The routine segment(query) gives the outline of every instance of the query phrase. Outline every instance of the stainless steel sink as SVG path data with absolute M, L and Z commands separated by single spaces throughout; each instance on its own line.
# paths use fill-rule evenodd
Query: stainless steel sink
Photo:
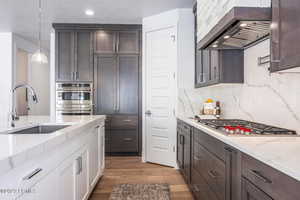
M 19 130 L 14 132 L 8 133 L 11 134 L 50 134 L 59 130 L 69 127 L 71 125 L 40 125 L 38 126 L 37 126 L 21 130 Z

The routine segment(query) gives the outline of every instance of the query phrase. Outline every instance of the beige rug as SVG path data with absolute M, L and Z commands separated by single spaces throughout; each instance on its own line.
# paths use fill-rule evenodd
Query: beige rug
M 170 200 L 170 189 L 168 184 L 122 184 L 114 186 L 113 190 L 110 196 L 110 200 Z

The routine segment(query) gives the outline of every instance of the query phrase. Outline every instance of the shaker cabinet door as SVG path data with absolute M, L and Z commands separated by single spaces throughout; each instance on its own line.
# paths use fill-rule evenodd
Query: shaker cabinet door
M 93 56 L 92 41 L 93 43 L 92 37 L 92 33 L 87 31 L 83 31 L 81 32 L 77 32 L 76 35 L 76 53 L 75 51 L 76 64 L 75 69 L 76 67 L 75 77 L 76 81 L 93 81 Z
M 118 70 L 117 74 L 118 82 L 118 91 L 117 95 L 118 95 L 117 99 L 118 99 L 117 111 L 118 113 L 127 114 L 138 114 L 139 90 L 139 78 L 138 80 L 139 74 L 139 56 L 135 55 L 119 55 L 118 58 Z
M 281 70 L 288 69 L 300 66 L 300 58 L 298 54 L 300 51 L 300 43 L 299 39 L 300 29 L 300 0 L 272 0 L 272 18 L 271 39 L 271 72 L 279 71 Z
M 117 101 L 116 97 L 117 91 L 117 70 L 116 57 L 112 55 L 106 55 L 108 56 L 102 55 L 104 56 L 97 56 L 95 59 L 95 86 L 96 90 L 95 95 L 96 108 L 95 113 L 98 114 L 114 114 L 116 111 L 117 107 Z
M 112 31 L 100 30 L 102 31 L 97 31 L 95 34 L 95 53 L 102 54 L 112 54 L 116 52 L 116 47 L 117 41 L 116 32 Z
M 118 33 L 117 51 L 117 52 L 123 54 L 121 53 L 132 54 L 139 54 L 139 32 L 137 31 L 121 31 L 119 32 Z
M 57 32 L 56 37 L 56 81 L 73 81 L 74 77 L 74 72 L 75 58 L 74 60 L 75 52 L 75 36 L 74 32 L 70 31 L 63 31 L 61 32 Z

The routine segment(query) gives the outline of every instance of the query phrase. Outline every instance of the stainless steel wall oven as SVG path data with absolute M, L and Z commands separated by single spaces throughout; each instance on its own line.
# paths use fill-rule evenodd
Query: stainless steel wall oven
M 57 83 L 56 86 L 56 114 L 59 115 L 92 115 L 93 113 L 93 84 L 91 83 Z

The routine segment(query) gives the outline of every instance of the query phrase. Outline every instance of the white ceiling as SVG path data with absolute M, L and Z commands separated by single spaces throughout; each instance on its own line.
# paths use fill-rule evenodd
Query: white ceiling
M 165 11 L 177 8 L 191 8 L 195 0 L 42 0 L 43 12 L 43 44 L 49 47 L 49 33 L 51 29 L 51 23 L 101 23 L 124 24 L 139 24 L 142 22 L 142 18 Z M 32 41 L 37 41 L 38 22 L 37 18 L 38 14 L 38 0 L 0 0 L 0 32 L 14 32 Z M 87 9 L 91 9 L 95 11 L 95 15 L 91 17 L 86 16 L 84 12 Z

